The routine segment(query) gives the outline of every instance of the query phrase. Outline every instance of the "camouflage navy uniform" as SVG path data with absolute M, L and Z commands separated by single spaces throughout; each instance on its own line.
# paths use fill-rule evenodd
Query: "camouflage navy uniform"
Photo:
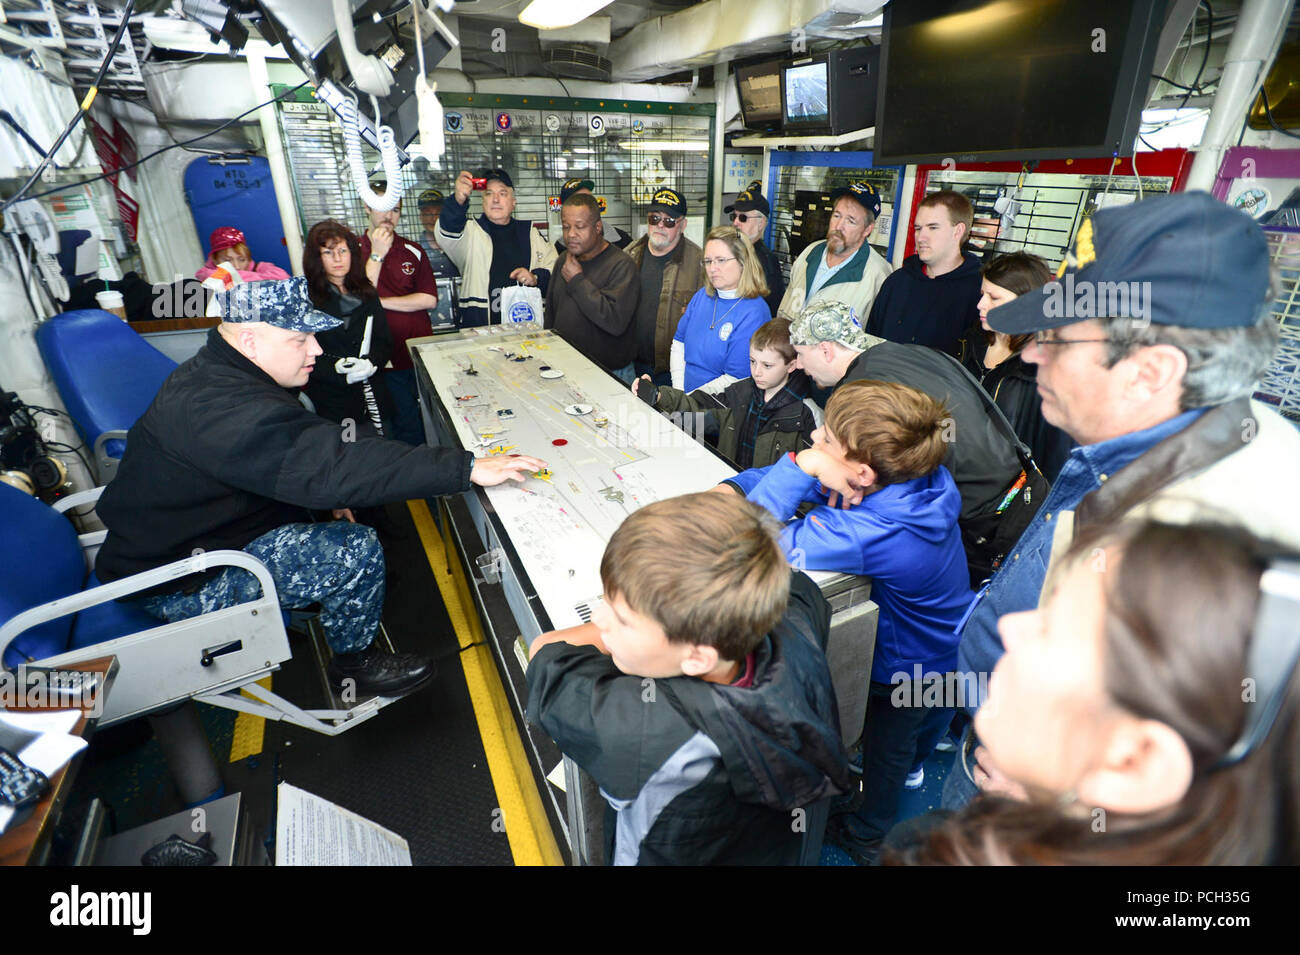
M 225 340 L 214 327 L 204 348 L 172 373 L 145 414 L 130 429 L 121 466 L 96 507 L 109 532 L 95 562 L 98 579 L 105 583 L 192 556 L 196 551 L 246 550 L 267 564 L 284 608 L 321 602 L 324 629 L 333 650 L 344 654 L 369 646 L 381 616 L 385 579 L 382 553 L 372 528 L 341 522 L 309 524 L 307 510 L 365 507 L 468 490 L 474 457 L 467 451 L 409 445 L 368 436 L 349 440 L 336 424 L 304 409 L 293 390 L 282 386 Z M 222 304 L 225 321 L 263 320 L 281 327 L 313 333 L 336 327 L 339 320 L 311 308 L 304 279 L 239 285 Z M 138 599 L 148 612 L 171 621 L 251 599 L 257 592 L 256 579 L 241 569 L 215 568 L 162 594 L 150 593 Z
M 272 576 L 281 607 L 294 610 L 319 602 L 321 624 L 328 644 L 335 653 L 360 652 L 370 644 L 380 623 L 385 589 L 384 556 L 373 527 L 340 521 L 327 523 L 298 523 L 281 526 L 253 540 L 242 549 L 262 561 Z M 192 593 L 178 592 L 145 598 L 138 603 L 149 613 L 169 623 L 256 599 L 262 592 L 255 577 L 244 569 L 227 566 Z

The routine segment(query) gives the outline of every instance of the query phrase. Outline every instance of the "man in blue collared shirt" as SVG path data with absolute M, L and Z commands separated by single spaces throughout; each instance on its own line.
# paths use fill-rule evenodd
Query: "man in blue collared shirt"
M 989 325 L 1001 333 L 1036 335 L 1022 357 L 1036 364 L 1044 418 L 1078 441 L 1046 500 L 995 576 L 977 596 L 963 624 L 958 666 L 967 687 L 982 690 L 1004 650 L 996 625 L 1002 615 L 1036 608 L 1053 553 L 1058 523 L 1071 522 L 1059 532 L 1066 543 L 1081 524 L 1117 520 L 1160 501 L 1170 487 L 1196 505 L 1210 504 L 1260 534 L 1288 541 L 1299 532 L 1292 516 L 1269 520 L 1267 502 L 1278 474 L 1300 465 L 1300 436 L 1274 413 L 1247 399 L 1276 348 L 1277 328 L 1269 313 L 1269 257 L 1265 239 L 1253 221 L 1201 192 L 1159 198 L 1100 213 L 1084 223 L 1061 269 L 1064 279 L 989 312 Z M 961 746 L 944 790 L 944 807 L 961 806 L 981 789 L 1010 793 L 1005 780 L 980 749 L 969 755 Z M 1233 454 L 1233 480 L 1253 482 L 1254 486 L 1235 486 L 1231 495 L 1204 477 L 1224 474 L 1223 462 Z M 965 700 L 972 713 L 984 700 Z

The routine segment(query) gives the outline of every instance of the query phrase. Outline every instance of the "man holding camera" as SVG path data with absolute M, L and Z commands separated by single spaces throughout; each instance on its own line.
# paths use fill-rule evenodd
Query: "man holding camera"
M 557 258 L 556 251 L 529 222 L 513 218 L 516 201 L 512 179 L 503 169 L 494 169 L 477 176 L 462 170 L 456 179 L 453 196 L 446 200 L 435 230 L 436 239 L 462 273 L 459 323 L 463 326 L 478 326 L 490 324 L 494 315 L 499 322 L 501 290 L 512 283 L 538 287 L 544 296 Z M 483 213 L 474 220 L 468 219 L 469 197 L 474 190 L 483 192 Z

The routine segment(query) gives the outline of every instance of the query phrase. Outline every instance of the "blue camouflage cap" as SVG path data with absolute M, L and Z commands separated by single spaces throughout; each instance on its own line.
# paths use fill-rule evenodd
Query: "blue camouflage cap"
M 315 308 L 310 301 L 306 278 L 294 277 L 286 280 L 254 282 L 238 285 L 217 294 L 223 322 L 246 323 L 261 322 L 290 331 L 314 333 L 326 331 L 341 326 L 343 321 Z

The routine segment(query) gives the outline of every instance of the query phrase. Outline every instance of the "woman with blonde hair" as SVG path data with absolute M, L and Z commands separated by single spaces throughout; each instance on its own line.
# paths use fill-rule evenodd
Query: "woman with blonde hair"
M 693 296 L 677 326 L 670 356 L 672 387 L 689 392 L 701 389 L 712 392 L 720 391 L 733 382 L 749 377 L 749 342 L 753 332 L 772 317 L 764 298 L 769 292 L 763 268 L 749 239 L 733 226 L 718 226 L 708 233 L 704 246 L 705 285 Z

